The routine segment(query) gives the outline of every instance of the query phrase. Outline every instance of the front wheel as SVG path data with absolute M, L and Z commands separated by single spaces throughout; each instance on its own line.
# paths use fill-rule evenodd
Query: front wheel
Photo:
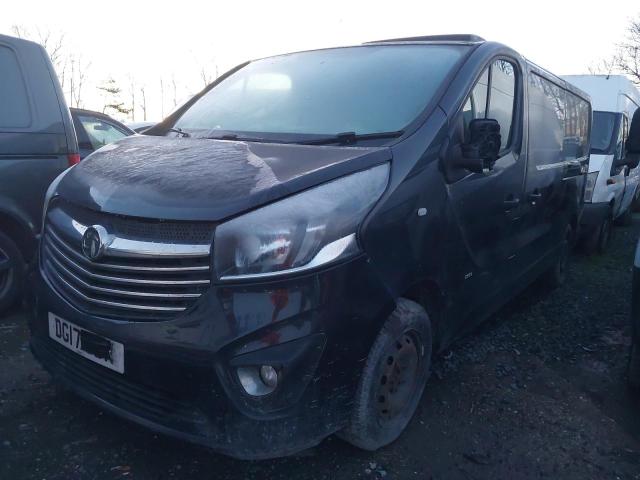
M 636 194 L 633 201 L 629 208 L 634 212 L 640 212 L 640 188 L 636 193 Z
M 554 264 L 543 276 L 544 284 L 552 288 L 557 288 L 561 286 L 565 283 L 570 255 L 571 246 L 573 238 L 573 231 L 570 226 L 566 228 L 565 238 L 561 244 L 558 256 Z
M 612 212 L 610 210 L 597 228 L 585 241 L 584 246 L 585 253 L 590 254 L 596 252 L 599 254 L 605 253 L 611 239 L 613 220 Z
M 604 220 L 600 227 L 597 240 L 596 249 L 599 254 L 604 254 L 606 251 L 610 242 L 612 234 L 612 228 L 613 222 L 612 215 L 608 215 Z
M 424 309 L 416 303 L 407 299 L 400 298 L 395 309 L 386 321 L 370 351 L 358 387 L 349 424 L 339 435 L 351 444 L 366 450 L 376 450 L 395 441 L 406 427 L 413 415 L 420 400 L 430 372 L 432 347 L 432 337 L 430 320 Z
M 625 212 L 616 219 L 616 223 L 621 226 L 628 226 L 632 225 L 632 206 L 630 205 Z

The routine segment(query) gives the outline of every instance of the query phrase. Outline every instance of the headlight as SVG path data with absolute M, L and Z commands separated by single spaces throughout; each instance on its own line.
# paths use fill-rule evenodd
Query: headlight
M 59 184 L 64 177 L 71 169 L 67 168 L 56 177 L 49 186 L 46 192 L 44 202 L 42 215 L 42 219 L 41 228 L 43 232 L 46 214 L 49 204 L 56 191 Z
M 224 223 L 216 229 L 214 241 L 215 268 L 219 279 L 255 278 L 305 270 L 348 257 L 358 252 L 356 233 L 358 226 L 385 190 L 389 176 L 389 164 L 384 164 L 370 169 L 346 176 L 292 196 Z
M 597 179 L 599 172 L 598 171 L 587 174 L 586 181 L 584 196 L 584 202 L 591 202 L 596 184 Z

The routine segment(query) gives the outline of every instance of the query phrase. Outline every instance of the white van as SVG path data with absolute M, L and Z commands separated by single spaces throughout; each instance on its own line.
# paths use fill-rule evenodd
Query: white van
M 628 135 L 629 125 L 634 112 L 640 105 L 640 93 L 629 79 L 622 75 L 568 75 L 563 77 L 589 94 L 592 98 L 593 118 L 589 170 L 585 192 L 585 208 L 581 223 L 582 234 L 591 248 L 602 252 L 606 249 L 610 236 L 613 220 L 626 225 L 631 221 L 631 212 L 638 202 L 640 177 L 640 167 L 629 168 L 625 158 L 624 143 Z

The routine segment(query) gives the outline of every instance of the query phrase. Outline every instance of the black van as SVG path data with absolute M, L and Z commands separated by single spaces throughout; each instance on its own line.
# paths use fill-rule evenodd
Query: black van
M 51 181 L 70 165 L 79 162 L 78 148 L 71 118 L 54 70 L 44 49 L 35 43 L 11 37 L 0 35 L 0 313 L 12 304 L 18 296 L 25 272 L 25 265 L 34 257 L 42 221 L 42 208 L 46 191 Z
M 155 430 L 204 444 L 238 458 L 263 458 L 289 454 L 314 445 L 335 431 L 359 448 L 376 449 L 396 439 L 412 417 L 428 378 L 432 357 L 542 275 L 555 285 L 562 282 L 569 245 L 580 219 L 589 146 L 591 110 L 588 96 L 503 45 L 466 35 L 389 40 L 351 47 L 302 52 L 249 62 L 234 69 L 145 135 L 123 139 L 97 152 L 60 178 L 48 198 L 31 328 L 33 353 L 54 376 L 100 406 Z

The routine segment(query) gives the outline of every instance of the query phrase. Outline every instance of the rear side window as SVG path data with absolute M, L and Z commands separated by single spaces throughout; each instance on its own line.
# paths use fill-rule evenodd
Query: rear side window
M 591 113 L 589 103 L 579 97 L 539 75 L 531 74 L 529 82 L 529 135 L 530 155 L 535 166 L 551 165 L 585 156 L 588 152 L 589 136 L 589 125 Z
M 13 51 L 6 47 L 0 46 L 0 128 L 21 128 L 28 127 L 31 122 L 31 118 L 27 94 L 23 77 L 15 55 Z
M 563 154 L 565 159 L 569 160 L 583 157 L 588 154 L 589 134 L 590 106 L 586 101 L 568 91 L 565 91 L 566 97 L 565 134 L 563 145 Z

